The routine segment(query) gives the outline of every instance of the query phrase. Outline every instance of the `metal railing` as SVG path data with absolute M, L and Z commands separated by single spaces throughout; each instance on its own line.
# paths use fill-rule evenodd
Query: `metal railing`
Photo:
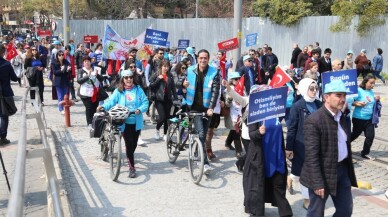
M 8 206 L 8 217 L 18 217 L 23 216 L 24 209 L 25 189 L 26 162 L 27 125 L 27 119 L 36 119 L 43 145 L 43 149 L 39 150 L 44 162 L 48 186 L 48 195 L 50 195 L 52 199 L 52 205 L 54 209 L 54 213 L 56 217 L 63 217 L 63 212 L 59 192 L 59 186 L 52 158 L 51 150 L 49 146 L 46 130 L 47 126 L 45 116 L 42 108 L 42 104 L 38 92 L 39 91 L 38 87 L 28 87 L 23 97 L 21 109 L 21 120 L 20 135 L 18 143 L 18 149 L 16 159 L 15 174 L 11 190 L 11 194 Z M 31 114 L 26 113 L 27 96 L 31 89 L 36 91 L 36 99 L 31 101 L 35 110 L 35 113 Z

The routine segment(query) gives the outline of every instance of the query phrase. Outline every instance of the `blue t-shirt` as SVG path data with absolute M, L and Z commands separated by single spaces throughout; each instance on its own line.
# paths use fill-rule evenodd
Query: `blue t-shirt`
M 361 88 L 358 88 L 358 97 L 354 98 L 354 101 L 357 101 L 366 102 L 366 105 L 361 107 L 356 105 L 353 113 L 353 117 L 356 118 L 364 120 L 370 120 L 372 117 L 373 111 L 373 107 L 375 103 L 374 92 L 373 90 L 365 90 Z
M 125 105 L 129 110 L 130 111 L 132 112 L 136 110 L 136 99 L 135 101 L 136 96 L 136 92 L 137 88 L 134 88 L 130 90 L 125 90 L 125 96 L 126 100 Z M 127 118 L 125 123 L 128 124 L 135 124 L 136 122 L 135 116 L 133 115 L 132 115 L 128 118 Z

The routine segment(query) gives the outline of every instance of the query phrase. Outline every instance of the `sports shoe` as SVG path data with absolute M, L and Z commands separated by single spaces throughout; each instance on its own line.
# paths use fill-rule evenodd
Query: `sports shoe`
M 165 141 L 167 140 L 167 136 L 165 134 L 163 137 L 164 142 Z
M 65 111 L 63 110 L 60 112 L 63 116 L 65 113 Z
M 206 175 L 210 174 L 210 173 L 213 169 L 210 165 L 206 164 L 204 166 L 204 174 Z
M 130 169 L 129 172 L 129 176 L 127 177 L 131 178 L 135 178 L 136 176 L 136 171 L 133 167 L 133 169 Z
M 138 145 L 144 145 L 145 143 L 145 141 L 140 138 L 138 140 Z
M 363 155 L 362 153 L 361 157 L 367 159 L 371 160 L 372 161 L 376 159 L 376 158 L 370 155 Z
M 160 140 L 160 137 L 159 130 L 156 130 L 154 136 L 155 141 L 156 140 Z

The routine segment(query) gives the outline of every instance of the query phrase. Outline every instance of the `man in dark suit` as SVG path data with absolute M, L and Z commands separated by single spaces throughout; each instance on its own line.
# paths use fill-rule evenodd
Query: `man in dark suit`
M 321 74 L 322 73 L 329 71 L 332 71 L 331 54 L 332 52 L 330 48 L 326 48 L 324 51 L 324 55 L 318 59 L 318 70 Z
M 307 217 L 324 217 L 325 204 L 328 197 L 330 195 L 334 203 L 336 210 L 333 217 L 351 217 L 353 208 L 353 202 L 351 190 L 352 186 L 357 187 L 356 178 L 352 161 L 352 156 L 350 140 L 350 132 L 347 126 L 346 118 L 340 110 L 345 106 L 347 89 L 341 80 L 334 80 L 325 85 L 324 92 L 325 103 L 322 107 L 305 119 L 304 130 L 305 160 L 302 169 L 300 179 L 300 183 L 309 189 L 310 204 L 308 208 Z
M 14 96 L 10 83 L 10 79 L 11 80 L 16 82 L 18 79 L 11 64 L 6 60 L 3 57 L 6 51 L 6 47 L 4 45 L 0 44 L 0 84 L 2 91 L 2 93 L 3 97 L 7 97 Z M 7 139 L 7 132 L 9 121 L 9 116 L 5 115 L 2 114 L 1 109 L 0 111 L 0 146 L 2 146 L 10 143 L 10 140 Z
M 302 51 L 299 47 L 297 43 L 294 43 L 293 47 L 294 47 L 292 54 L 292 56 L 291 61 L 290 61 L 294 68 L 298 67 L 297 66 L 298 57 L 299 55 Z

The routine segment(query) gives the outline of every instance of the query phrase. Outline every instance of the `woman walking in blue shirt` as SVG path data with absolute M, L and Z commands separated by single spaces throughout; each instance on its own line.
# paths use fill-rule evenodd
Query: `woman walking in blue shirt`
M 351 141 L 354 141 L 364 131 L 365 139 L 363 149 L 361 153 L 361 157 L 371 160 L 375 160 L 375 158 L 369 154 L 375 135 L 375 127 L 372 123 L 373 108 L 376 101 L 380 99 L 380 96 L 375 96 L 373 89 L 376 79 L 373 75 L 369 74 L 363 80 L 359 86 L 358 91 L 358 96 L 354 100 L 353 105 L 355 108 L 353 114 L 352 122 L 353 126 L 353 130 L 351 134 Z

